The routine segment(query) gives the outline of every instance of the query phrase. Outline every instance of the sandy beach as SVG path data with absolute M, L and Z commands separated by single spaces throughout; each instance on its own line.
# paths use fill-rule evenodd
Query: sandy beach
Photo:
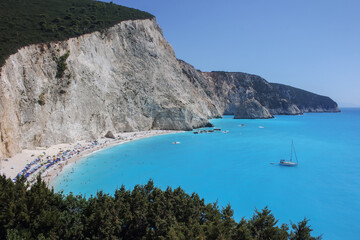
M 158 130 L 148 130 L 150 131 L 128 132 L 114 134 L 115 138 L 102 138 L 91 141 L 86 141 L 84 140 L 73 143 L 53 145 L 47 148 L 26 149 L 12 157 L 7 159 L 1 159 L 0 164 L 0 174 L 4 174 L 11 179 L 15 179 L 19 173 L 28 174 L 27 180 L 32 183 L 38 174 L 41 174 L 42 178 L 50 185 L 53 180 L 58 176 L 58 173 L 62 171 L 64 167 L 94 152 L 120 144 L 140 139 L 159 135 L 177 133 L 182 131 Z

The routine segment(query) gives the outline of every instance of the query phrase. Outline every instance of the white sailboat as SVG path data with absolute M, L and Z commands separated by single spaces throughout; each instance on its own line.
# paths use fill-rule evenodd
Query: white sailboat
M 297 157 L 293 143 L 293 142 L 292 140 L 291 149 L 291 156 L 289 161 L 287 161 L 283 159 L 281 159 L 279 165 L 286 166 L 296 166 L 298 165 L 298 161 Z M 294 162 L 292 161 L 293 152 L 294 150 L 295 159 L 296 157 L 296 162 Z

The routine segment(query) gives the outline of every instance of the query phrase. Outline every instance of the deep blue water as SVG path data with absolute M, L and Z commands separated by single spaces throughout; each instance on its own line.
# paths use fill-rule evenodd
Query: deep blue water
M 297 222 L 306 217 L 311 219 L 310 223 L 315 230 L 315 234 L 323 234 L 324 239 L 360 239 L 360 109 L 343 109 L 342 113 L 315 113 L 298 116 L 278 116 L 274 119 L 260 120 L 236 120 L 229 116 L 211 121 L 217 127 L 230 132 L 226 133 L 206 133 L 196 135 L 190 132 L 152 137 L 121 145 L 95 153 L 71 166 L 59 176 L 55 185 L 55 190 L 62 190 L 66 192 L 82 193 L 88 196 L 101 189 L 112 194 L 115 189 L 123 184 L 131 190 L 136 184 L 145 184 L 151 177 L 156 185 L 164 189 L 168 186 L 176 187 L 180 186 L 189 193 L 196 192 L 208 202 L 218 201 L 223 207 L 229 202 L 236 213 L 234 218 L 251 217 L 255 207 L 259 209 L 268 206 L 281 223 Z M 299 162 L 298 167 L 283 167 L 270 162 L 278 163 L 280 158 L 290 158 L 291 139 L 293 139 Z M 175 141 L 181 142 L 181 144 L 171 144 Z

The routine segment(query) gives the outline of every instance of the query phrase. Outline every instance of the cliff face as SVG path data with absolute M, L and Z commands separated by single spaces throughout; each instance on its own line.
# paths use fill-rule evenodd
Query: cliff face
M 338 107 L 337 103 L 330 98 L 325 96 L 323 96 L 316 94 L 300 89 L 289 86 L 283 84 L 271 83 L 271 85 L 280 91 L 283 96 L 284 96 L 292 102 L 303 112 L 339 112 L 340 110 Z
M 201 73 L 208 82 L 202 86 L 208 86 L 209 91 L 215 93 L 216 98 L 211 97 L 217 101 L 219 106 L 221 106 L 220 111 L 225 114 L 234 115 L 234 118 L 245 118 L 249 119 L 260 118 L 271 118 L 275 115 L 292 115 L 301 114 L 307 112 L 338 112 L 340 111 L 336 103 L 328 97 L 318 95 L 307 91 L 280 84 L 270 83 L 260 77 L 255 75 L 237 72 L 206 72 Z
M 284 114 L 301 114 L 301 110 L 276 88 L 259 76 L 249 74 L 236 72 L 204 72 L 203 75 L 209 82 L 213 82 L 216 87 L 210 90 L 215 92 L 221 103 L 224 114 L 235 115 L 234 118 L 271 118 L 275 115 Z
M 199 91 L 184 73 L 180 62 L 176 59 L 173 49 L 164 38 L 161 30 L 154 20 L 136 20 L 122 22 L 104 33 L 96 32 L 62 42 L 29 46 L 21 49 L 15 54 L 10 56 L 1 69 L 0 94 L 0 157 L 14 154 L 22 149 L 84 139 L 90 139 L 104 135 L 109 130 L 113 132 L 158 129 L 188 130 L 206 125 L 208 119 L 222 115 L 203 91 Z
M 91 139 L 104 136 L 107 131 L 117 132 L 156 129 L 188 130 L 209 124 L 208 119 L 222 116 L 224 114 L 235 114 L 235 118 L 271 118 L 275 114 L 299 114 L 310 111 L 338 110 L 337 105 L 321 96 L 316 96 L 317 103 L 303 102 L 298 90 L 269 83 L 259 76 L 242 73 L 210 72 L 200 72 L 190 65 L 177 59 L 172 48 L 164 38 L 161 30 L 154 19 L 126 21 L 120 23 L 104 32 L 97 32 L 60 42 L 33 45 L 22 48 L 7 59 L 0 72 L 0 158 L 13 155 L 23 149 L 85 139 Z M 311 93 L 306 92 L 306 98 L 310 99 Z

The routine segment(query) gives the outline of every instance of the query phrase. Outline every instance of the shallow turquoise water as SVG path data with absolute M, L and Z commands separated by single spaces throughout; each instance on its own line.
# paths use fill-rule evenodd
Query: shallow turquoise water
M 235 212 L 236 219 L 252 216 L 255 207 L 259 209 L 268 206 L 281 223 L 298 222 L 306 216 L 311 219 L 310 223 L 315 230 L 315 234 L 323 234 L 324 239 L 360 239 L 360 228 L 358 224 L 360 217 L 360 109 L 344 109 L 342 113 L 316 113 L 299 116 L 278 116 L 274 119 L 260 120 L 236 120 L 229 116 L 211 121 L 217 127 L 231 132 L 227 133 L 205 133 L 196 135 L 190 132 L 152 137 L 117 146 L 94 154 L 69 167 L 57 180 L 54 190 L 62 190 L 66 192 L 82 193 L 88 196 L 101 189 L 112 194 L 115 189 L 123 184 L 129 189 L 138 184 L 145 184 L 151 177 L 156 185 L 164 189 L 168 186 L 176 187 L 180 186 L 189 193 L 196 192 L 208 202 L 218 201 L 223 206 L 230 202 Z M 299 161 L 298 167 L 285 167 L 269 164 L 273 162 L 278 163 L 280 158 L 289 158 L 292 138 L 293 139 Z M 178 140 L 181 144 L 171 144 Z M 241 128 L 239 124 L 246 124 Z

